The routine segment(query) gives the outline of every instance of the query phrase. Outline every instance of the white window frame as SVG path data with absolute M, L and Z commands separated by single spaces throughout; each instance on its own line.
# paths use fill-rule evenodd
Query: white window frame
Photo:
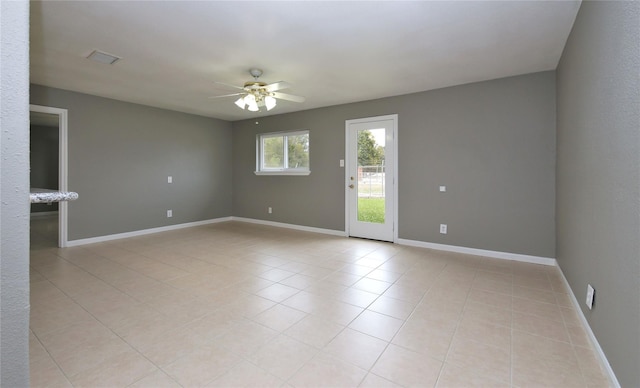
M 285 165 L 288 163 L 288 146 L 287 137 L 292 136 L 305 135 L 309 136 L 309 143 L 310 141 L 310 130 L 296 130 L 294 131 L 286 131 L 266 133 L 256 134 L 256 170 L 253 172 L 257 175 L 292 175 L 303 176 L 311 174 L 310 167 L 296 168 L 289 168 Z M 265 168 L 263 165 L 263 138 L 282 137 L 284 138 L 283 145 L 284 151 L 283 149 L 285 168 Z

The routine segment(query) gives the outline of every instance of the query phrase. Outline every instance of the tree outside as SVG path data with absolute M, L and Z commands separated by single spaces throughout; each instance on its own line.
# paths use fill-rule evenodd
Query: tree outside
M 370 130 L 363 130 L 358 132 L 358 166 L 373 166 L 382 165 L 384 160 L 384 148 L 376 143 L 374 136 Z
M 273 136 L 263 138 L 263 148 L 264 166 L 267 168 L 309 168 L 309 134 L 295 135 Z M 285 166 L 285 160 L 284 145 L 286 140 L 287 146 L 287 163 Z

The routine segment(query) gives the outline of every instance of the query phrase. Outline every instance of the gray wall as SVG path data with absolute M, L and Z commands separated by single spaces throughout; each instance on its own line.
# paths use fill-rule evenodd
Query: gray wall
M 640 386 L 640 114 L 640 2 L 583 2 L 557 71 L 558 122 L 557 127 L 558 160 L 557 177 L 557 259 L 581 306 L 621 385 L 631 387 Z M 588 282 L 596 288 L 596 302 L 593 310 L 587 310 L 583 303 Z
M 1 67 L 0 96 L 2 102 L 0 109 L 0 296 L 0 387 L 29 387 L 28 327 L 29 323 L 29 204 L 28 200 L 29 186 L 29 105 L 28 97 L 29 63 L 29 3 L 25 1 L 0 1 L 0 23 L 1 27 L 0 42 Z
M 339 167 L 339 159 L 345 159 L 345 120 L 398 113 L 399 237 L 404 239 L 555 258 L 555 85 L 554 72 L 544 72 L 459 86 L 415 94 L 241 121 L 233 123 L 233 170 L 234 188 L 233 215 L 238 216 L 336 230 L 344 230 L 344 168 Z M 259 133 L 309 128 L 311 176 L 255 176 L 255 136 Z M 439 234 L 439 223 L 448 223 L 448 235 Z M 438 192 L 439 184 L 448 186 L 445 194 Z M 267 206 L 273 206 L 274 214 L 267 214 Z
M 30 128 L 30 187 L 58 190 L 59 138 L 59 131 L 58 127 L 31 125 Z M 47 204 L 31 204 L 31 212 L 46 212 L 58 210 L 58 203 Z
M 79 193 L 79 200 L 69 203 L 69 241 L 81 239 L 230 216 L 232 185 L 231 168 L 231 124 L 225 121 L 171 111 L 36 85 L 31 85 L 31 103 L 41 105 L 68 109 L 68 189 Z M 166 218 L 167 209 L 173 210 L 173 218 Z M 173 184 L 166 183 L 168 175 L 173 176 Z

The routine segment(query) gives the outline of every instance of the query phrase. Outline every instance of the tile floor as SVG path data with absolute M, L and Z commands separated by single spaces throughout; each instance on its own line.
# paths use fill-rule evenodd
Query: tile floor
M 419 387 L 530 387 L 600 387 L 608 384 L 570 301 L 558 271 L 552 267 L 448 253 L 371 241 L 329 236 L 235 222 L 224 223 L 65 249 L 55 248 L 55 228 L 42 219 L 32 224 L 30 354 L 31 385 L 35 387 L 176 387 L 225 386 Z

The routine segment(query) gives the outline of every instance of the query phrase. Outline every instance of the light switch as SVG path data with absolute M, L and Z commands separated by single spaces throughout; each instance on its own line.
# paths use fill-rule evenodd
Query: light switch
M 340 167 L 344 167 L 345 166 L 345 162 L 342 158 L 339 162 Z
M 168 183 L 172 183 L 172 176 L 168 176 L 167 181 Z

